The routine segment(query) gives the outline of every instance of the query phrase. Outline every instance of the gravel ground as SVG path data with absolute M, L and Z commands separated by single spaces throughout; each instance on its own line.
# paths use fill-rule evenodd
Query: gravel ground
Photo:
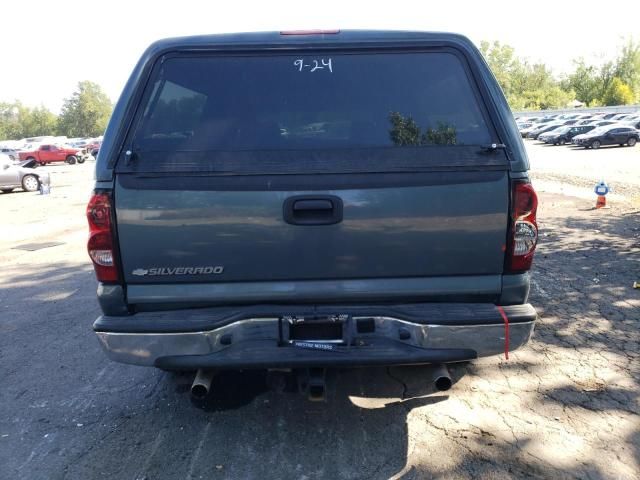
M 50 196 L 22 193 L 0 195 L 3 231 L 0 241 L 0 418 L 0 478 L 35 479 L 128 478 L 132 479 L 199 478 L 375 478 L 589 478 L 636 479 L 640 470 L 640 291 L 632 288 L 633 281 L 640 281 L 640 212 L 631 201 L 611 202 L 611 209 L 591 210 L 594 200 L 542 192 L 540 218 L 542 236 L 535 263 L 531 301 L 540 311 L 540 320 L 531 343 L 505 360 L 499 356 L 452 368 L 455 386 L 446 393 L 433 392 L 426 367 L 333 371 L 329 377 L 330 393 L 326 403 L 312 403 L 293 393 L 268 391 L 263 373 L 225 374 L 214 382 L 215 395 L 204 404 L 193 404 L 188 395 L 191 378 L 107 361 L 89 327 L 99 312 L 95 299 L 95 280 L 85 252 L 84 208 L 90 187 L 91 165 L 51 167 L 54 189 Z M 536 167 L 544 148 L 529 145 L 534 175 L 566 175 L 570 184 L 575 174 Z M 16 250 L 15 246 L 45 242 L 61 243 L 34 251 Z M 630 164 L 628 177 L 634 177 L 635 164 Z

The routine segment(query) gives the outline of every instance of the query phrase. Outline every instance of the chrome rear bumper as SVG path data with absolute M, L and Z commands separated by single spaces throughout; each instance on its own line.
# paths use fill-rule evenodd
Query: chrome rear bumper
M 327 360 L 327 365 L 345 365 L 430 363 L 430 353 L 450 351 L 443 361 L 458 361 L 503 353 L 505 349 L 505 323 L 463 324 L 459 325 L 430 323 L 423 324 L 387 316 L 352 316 L 350 324 L 354 332 L 349 346 L 333 346 L 331 351 L 305 351 L 283 342 L 278 317 L 248 318 L 237 320 L 217 328 L 199 331 L 169 332 L 165 333 L 145 332 L 96 331 L 101 345 L 112 360 L 124 363 L 152 366 L 172 366 L 176 364 L 191 368 L 244 368 L 296 366 L 305 365 L 305 357 L 313 366 Z M 528 305 L 532 312 L 530 319 L 525 318 L 509 325 L 509 350 L 515 350 L 528 342 L 534 329 L 536 311 Z M 358 320 L 364 319 L 376 326 L 365 333 L 357 331 Z

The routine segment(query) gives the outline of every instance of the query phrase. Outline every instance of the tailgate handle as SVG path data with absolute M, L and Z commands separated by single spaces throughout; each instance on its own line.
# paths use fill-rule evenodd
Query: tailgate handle
M 339 197 L 331 195 L 301 195 L 287 198 L 283 206 L 283 215 L 285 222 L 294 225 L 329 225 L 341 222 L 343 217 L 343 205 L 342 201 Z
M 333 205 L 331 201 L 327 199 L 311 199 L 307 200 L 298 200 L 294 202 L 293 206 L 294 212 L 305 211 L 312 211 L 331 210 L 333 209 Z

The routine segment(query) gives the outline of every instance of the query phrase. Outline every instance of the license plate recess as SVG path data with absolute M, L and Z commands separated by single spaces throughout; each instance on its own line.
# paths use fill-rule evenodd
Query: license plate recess
M 328 343 L 340 345 L 344 345 L 348 344 L 349 324 L 350 317 L 347 315 L 311 315 L 309 316 L 284 316 L 280 318 L 280 336 L 281 344 L 300 342 Z

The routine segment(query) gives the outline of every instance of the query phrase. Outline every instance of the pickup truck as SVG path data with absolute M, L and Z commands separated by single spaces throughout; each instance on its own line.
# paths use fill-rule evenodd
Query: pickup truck
M 18 153 L 20 160 L 36 160 L 39 164 L 44 166 L 48 163 L 59 162 L 65 162 L 69 164 L 84 163 L 85 157 L 81 149 L 74 148 L 49 144 L 39 145 L 35 150 L 22 151 Z
M 537 240 L 537 198 L 528 176 L 528 159 L 504 95 L 476 47 L 462 35 L 436 33 L 368 31 L 315 31 L 214 35 L 162 40 L 152 45 L 137 64 L 113 112 L 96 165 L 95 190 L 87 208 L 90 235 L 87 247 L 99 282 L 97 294 L 102 313 L 93 326 L 105 353 L 115 361 L 170 370 L 198 371 L 191 393 L 206 395 L 214 372 L 227 369 L 287 369 L 305 376 L 309 395 L 322 396 L 324 368 L 432 364 L 441 373 L 435 387 L 445 389 L 452 385 L 443 365 L 511 352 L 529 342 L 537 314 L 528 301 L 531 266 Z

